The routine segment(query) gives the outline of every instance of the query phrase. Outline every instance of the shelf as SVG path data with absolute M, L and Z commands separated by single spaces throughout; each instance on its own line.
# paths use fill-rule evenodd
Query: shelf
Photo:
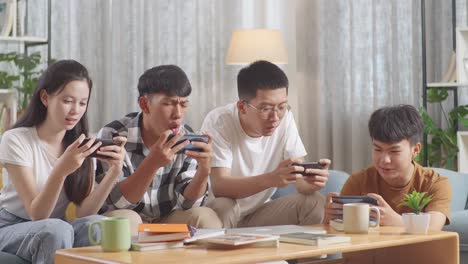
M 1 36 L 0 37 L 0 41 L 15 42 L 21 43 L 38 44 L 47 44 L 48 42 L 47 38 L 42 37 L 26 36 L 19 37 L 15 37 L 7 36 L 9 37 Z
M 436 88 L 453 87 L 468 87 L 468 82 L 461 83 L 453 82 L 442 82 L 438 83 L 427 83 L 427 87 L 430 88 Z
M 459 172 L 468 173 L 468 131 L 458 131 L 457 134 L 457 145 L 459 149 L 458 158 L 458 170 Z

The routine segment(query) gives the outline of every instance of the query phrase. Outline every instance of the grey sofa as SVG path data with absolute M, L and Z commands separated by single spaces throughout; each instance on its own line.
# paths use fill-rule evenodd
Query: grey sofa
M 0 252 L 0 263 L 5 264 L 25 264 L 30 263 L 15 255 L 3 252 Z
M 448 178 L 451 184 L 453 194 L 451 204 L 451 221 L 450 225 L 445 226 L 444 229 L 446 231 L 451 231 L 459 233 L 460 253 L 460 263 L 468 263 L 468 210 L 467 206 L 468 190 L 468 174 L 455 172 L 450 170 L 443 169 L 437 168 L 433 168 L 440 174 Z
M 448 178 L 452 187 L 453 195 L 451 203 L 451 221 L 450 225 L 445 226 L 443 230 L 456 232 L 459 234 L 460 248 L 460 263 L 468 263 L 468 202 L 467 204 L 468 196 L 468 174 L 455 172 L 450 170 L 434 168 L 439 174 Z M 330 170 L 330 176 L 327 184 L 320 192 L 325 195 L 329 192 L 339 192 L 349 176 L 349 174 L 345 172 L 336 170 Z M 283 188 L 279 188 L 272 198 L 274 199 L 297 191 L 293 185 L 288 186 Z

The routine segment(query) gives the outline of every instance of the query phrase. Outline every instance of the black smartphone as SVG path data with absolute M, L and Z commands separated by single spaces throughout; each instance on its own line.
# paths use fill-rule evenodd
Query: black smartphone
M 298 163 L 294 163 L 291 165 L 296 166 L 300 166 L 304 168 L 304 171 L 298 172 L 294 172 L 301 174 L 306 177 L 313 176 L 316 174 L 311 174 L 305 173 L 305 170 L 310 168 L 313 169 L 322 169 L 326 166 L 325 165 L 320 163 L 321 162 L 305 162 L 300 164 Z
M 93 144 L 93 146 L 99 142 L 102 142 L 101 146 L 95 151 L 88 156 L 90 157 L 105 158 L 109 158 L 108 156 L 97 154 L 97 152 L 99 149 L 101 147 L 113 145 L 118 145 L 118 146 L 122 143 L 111 139 L 102 139 L 96 138 Z M 85 138 L 81 144 L 78 146 L 80 147 L 86 144 L 90 139 L 91 138 Z
M 332 198 L 332 202 L 341 204 L 356 203 L 366 203 L 374 205 L 378 205 L 378 204 L 377 200 L 371 197 L 367 196 L 333 196 Z
M 178 145 L 182 143 L 187 140 L 190 142 L 196 141 L 197 142 L 201 142 L 208 143 L 209 139 L 210 138 L 206 135 L 194 134 L 186 134 L 181 137 L 176 143 L 173 147 Z M 202 152 L 204 150 L 191 144 L 188 144 L 183 148 L 176 153 L 177 154 L 183 154 L 186 150 Z M 176 135 L 173 134 L 169 135 L 168 140 L 172 139 L 172 138 Z

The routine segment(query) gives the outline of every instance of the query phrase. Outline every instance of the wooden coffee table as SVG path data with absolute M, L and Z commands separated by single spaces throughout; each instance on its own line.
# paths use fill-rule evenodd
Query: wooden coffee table
M 427 235 L 405 235 L 403 228 L 395 227 L 380 227 L 380 231 L 373 231 L 368 234 L 351 235 L 351 243 L 329 245 L 320 247 L 285 243 L 280 243 L 279 248 L 259 248 L 249 247 L 230 250 L 226 249 L 207 249 L 200 245 L 193 245 L 183 248 L 145 252 L 136 252 L 132 251 L 112 253 L 102 251 L 99 246 L 60 250 L 56 252 L 55 263 L 69 264 L 74 263 L 194 263 L 253 263 L 279 260 L 298 259 L 316 257 L 325 254 L 343 253 L 344 263 L 424 263 L 459 264 L 459 247 L 458 234 L 454 232 L 432 231 Z M 327 226 L 315 226 L 326 229 L 329 233 L 335 233 Z M 337 235 L 346 235 L 341 232 Z

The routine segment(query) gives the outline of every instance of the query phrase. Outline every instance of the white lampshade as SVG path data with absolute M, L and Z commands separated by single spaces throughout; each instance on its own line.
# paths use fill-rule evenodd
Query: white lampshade
M 248 64 L 258 60 L 265 60 L 277 64 L 287 64 L 288 60 L 285 45 L 279 30 L 265 29 L 252 29 L 250 30 L 237 30 L 232 33 L 231 39 L 226 58 L 226 64 Z

